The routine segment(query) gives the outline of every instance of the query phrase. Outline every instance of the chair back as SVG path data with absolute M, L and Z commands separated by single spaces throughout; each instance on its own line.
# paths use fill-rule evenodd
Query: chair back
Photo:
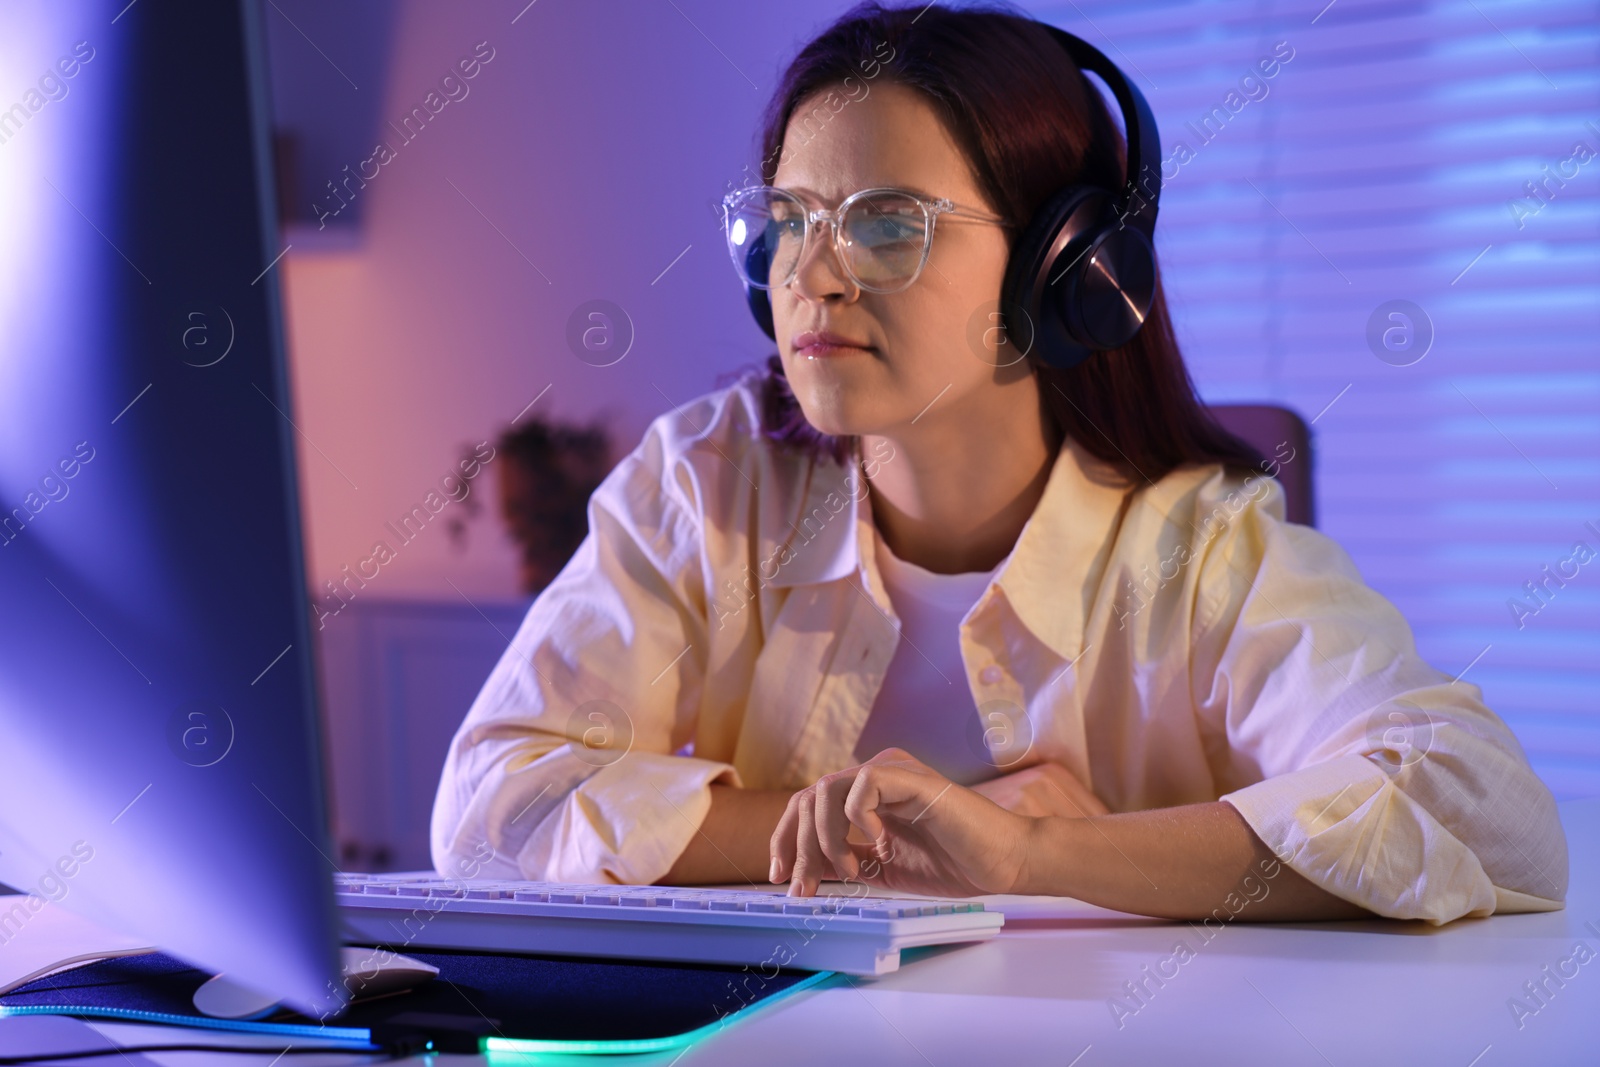
M 1276 478 L 1285 492 L 1287 521 L 1314 527 L 1315 519 L 1310 429 L 1299 414 L 1286 407 L 1268 404 L 1208 405 L 1209 412 L 1225 429 L 1249 443 L 1266 459 L 1277 464 Z

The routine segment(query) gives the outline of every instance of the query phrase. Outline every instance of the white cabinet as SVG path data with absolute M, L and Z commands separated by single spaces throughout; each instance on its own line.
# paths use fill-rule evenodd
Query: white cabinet
M 519 626 L 531 602 L 388 600 L 353 600 L 318 633 L 327 777 L 330 783 L 332 837 L 338 853 L 333 857 L 343 870 L 391 870 L 431 868 L 428 841 L 430 812 L 448 744 L 486 678 Z

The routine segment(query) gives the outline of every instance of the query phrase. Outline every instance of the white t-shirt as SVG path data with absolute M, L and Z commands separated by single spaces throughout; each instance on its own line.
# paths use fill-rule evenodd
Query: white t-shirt
M 999 571 L 938 574 L 896 557 L 875 530 L 876 561 L 892 605 L 902 624 L 898 645 L 853 753 L 862 762 L 888 747 L 902 748 L 955 782 L 966 785 L 994 778 L 1000 771 L 988 760 L 977 710 L 970 691 L 960 651 L 959 624 Z

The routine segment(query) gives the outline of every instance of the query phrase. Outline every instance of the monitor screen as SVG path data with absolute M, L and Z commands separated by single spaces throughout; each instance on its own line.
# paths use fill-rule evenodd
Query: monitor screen
M 313 1012 L 338 1005 L 336 943 L 294 458 L 295 414 L 282 348 L 277 267 L 283 251 L 273 207 L 259 8 L 251 1 L 21 0 L 0 14 L 0 295 L 0 881 L 31 894 L 0 919 L 3 937 L 44 907 L 66 907 Z

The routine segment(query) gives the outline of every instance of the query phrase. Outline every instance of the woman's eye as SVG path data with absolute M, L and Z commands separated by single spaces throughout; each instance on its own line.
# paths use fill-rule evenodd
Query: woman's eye
M 891 243 L 916 240 L 920 238 L 920 220 L 904 219 L 891 216 L 879 216 L 868 220 L 864 228 L 860 231 L 863 242 L 872 244 Z

